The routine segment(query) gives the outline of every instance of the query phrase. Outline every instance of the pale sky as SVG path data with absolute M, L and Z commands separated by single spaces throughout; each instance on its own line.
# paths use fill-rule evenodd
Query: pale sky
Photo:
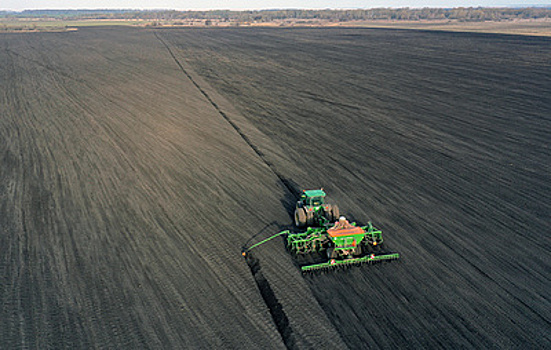
M 312 9 L 323 9 L 327 8 L 338 9 L 368 8 L 381 7 L 460 7 L 474 7 L 481 6 L 490 7 L 519 5 L 524 6 L 539 4 L 551 4 L 550 0 L 428 0 L 324 0 L 263 0 L 257 1 L 231 0 L 114 0 L 0 0 L 0 10 L 49 9 L 166 9 L 189 10 L 224 9 L 242 10 L 247 9 L 282 9 L 289 8 Z

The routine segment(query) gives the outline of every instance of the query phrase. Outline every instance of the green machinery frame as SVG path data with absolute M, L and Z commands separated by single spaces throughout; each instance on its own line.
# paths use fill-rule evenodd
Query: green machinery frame
M 327 233 L 328 227 L 308 227 L 305 232 L 299 233 L 292 233 L 288 230 L 282 231 L 263 240 L 242 251 L 242 255 L 246 256 L 249 251 L 279 236 L 286 236 L 287 247 L 295 256 L 321 252 L 330 249 L 337 252 L 345 252 L 338 258 L 329 258 L 326 262 L 305 266 L 301 266 L 301 271 L 308 271 L 325 269 L 343 266 L 399 259 L 400 253 L 374 251 L 363 255 L 358 247 L 380 247 L 383 242 L 382 231 L 378 230 L 369 221 L 368 225 L 361 227 L 362 232 L 332 237 Z M 361 252 L 357 255 L 351 254 L 351 252 Z M 355 222 L 351 225 L 355 226 Z

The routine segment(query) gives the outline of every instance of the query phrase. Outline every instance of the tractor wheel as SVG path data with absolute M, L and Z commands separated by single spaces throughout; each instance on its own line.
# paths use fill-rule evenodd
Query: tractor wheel
M 314 214 L 314 212 L 308 211 L 306 211 L 306 225 L 308 226 L 318 226 L 316 225 L 315 225 Z
M 340 215 L 339 207 L 335 204 L 332 207 L 331 212 L 332 216 L 332 220 L 330 220 L 334 222 L 337 221 L 339 219 Z
M 295 213 L 295 224 L 298 228 L 306 226 L 307 222 L 307 216 L 305 210 L 302 208 L 296 208 Z
M 323 215 L 327 221 L 331 223 L 333 220 L 332 210 L 332 206 L 330 204 L 326 210 L 324 207 L 323 211 Z

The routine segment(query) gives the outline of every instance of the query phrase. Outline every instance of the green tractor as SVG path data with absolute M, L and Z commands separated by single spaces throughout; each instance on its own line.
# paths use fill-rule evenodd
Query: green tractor
M 339 209 L 337 205 L 326 203 L 326 194 L 322 189 L 317 190 L 304 190 L 296 204 L 296 207 L 294 215 L 295 226 L 299 228 L 310 226 L 315 226 L 320 227 L 335 221 L 339 218 Z
M 294 233 L 288 230 L 283 231 L 249 247 L 243 247 L 242 256 L 247 257 L 248 251 L 265 243 L 279 236 L 285 236 L 288 249 L 292 254 L 303 272 L 328 269 L 339 267 L 399 259 L 401 254 L 386 251 L 383 245 L 382 232 L 376 228 L 369 222 L 367 226 L 358 226 L 354 223 L 349 223 L 345 217 L 339 217 L 339 211 L 337 206 L 324 203 L 325 195 L 324 190 L 309 190 L 303 192 L 297 204 L 295 212 L 295 223 L 297 227 L 308 225 L 307 229 L 303 232 Z

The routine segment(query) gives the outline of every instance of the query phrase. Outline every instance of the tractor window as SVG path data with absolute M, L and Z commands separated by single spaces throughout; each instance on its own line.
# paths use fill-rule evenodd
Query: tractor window
M 319 206 L 324 204 L 324 198 L 320 196 L 316 197 L 314 197 L 310 198 L 310 203 L 308 203 L 312 206 Z

